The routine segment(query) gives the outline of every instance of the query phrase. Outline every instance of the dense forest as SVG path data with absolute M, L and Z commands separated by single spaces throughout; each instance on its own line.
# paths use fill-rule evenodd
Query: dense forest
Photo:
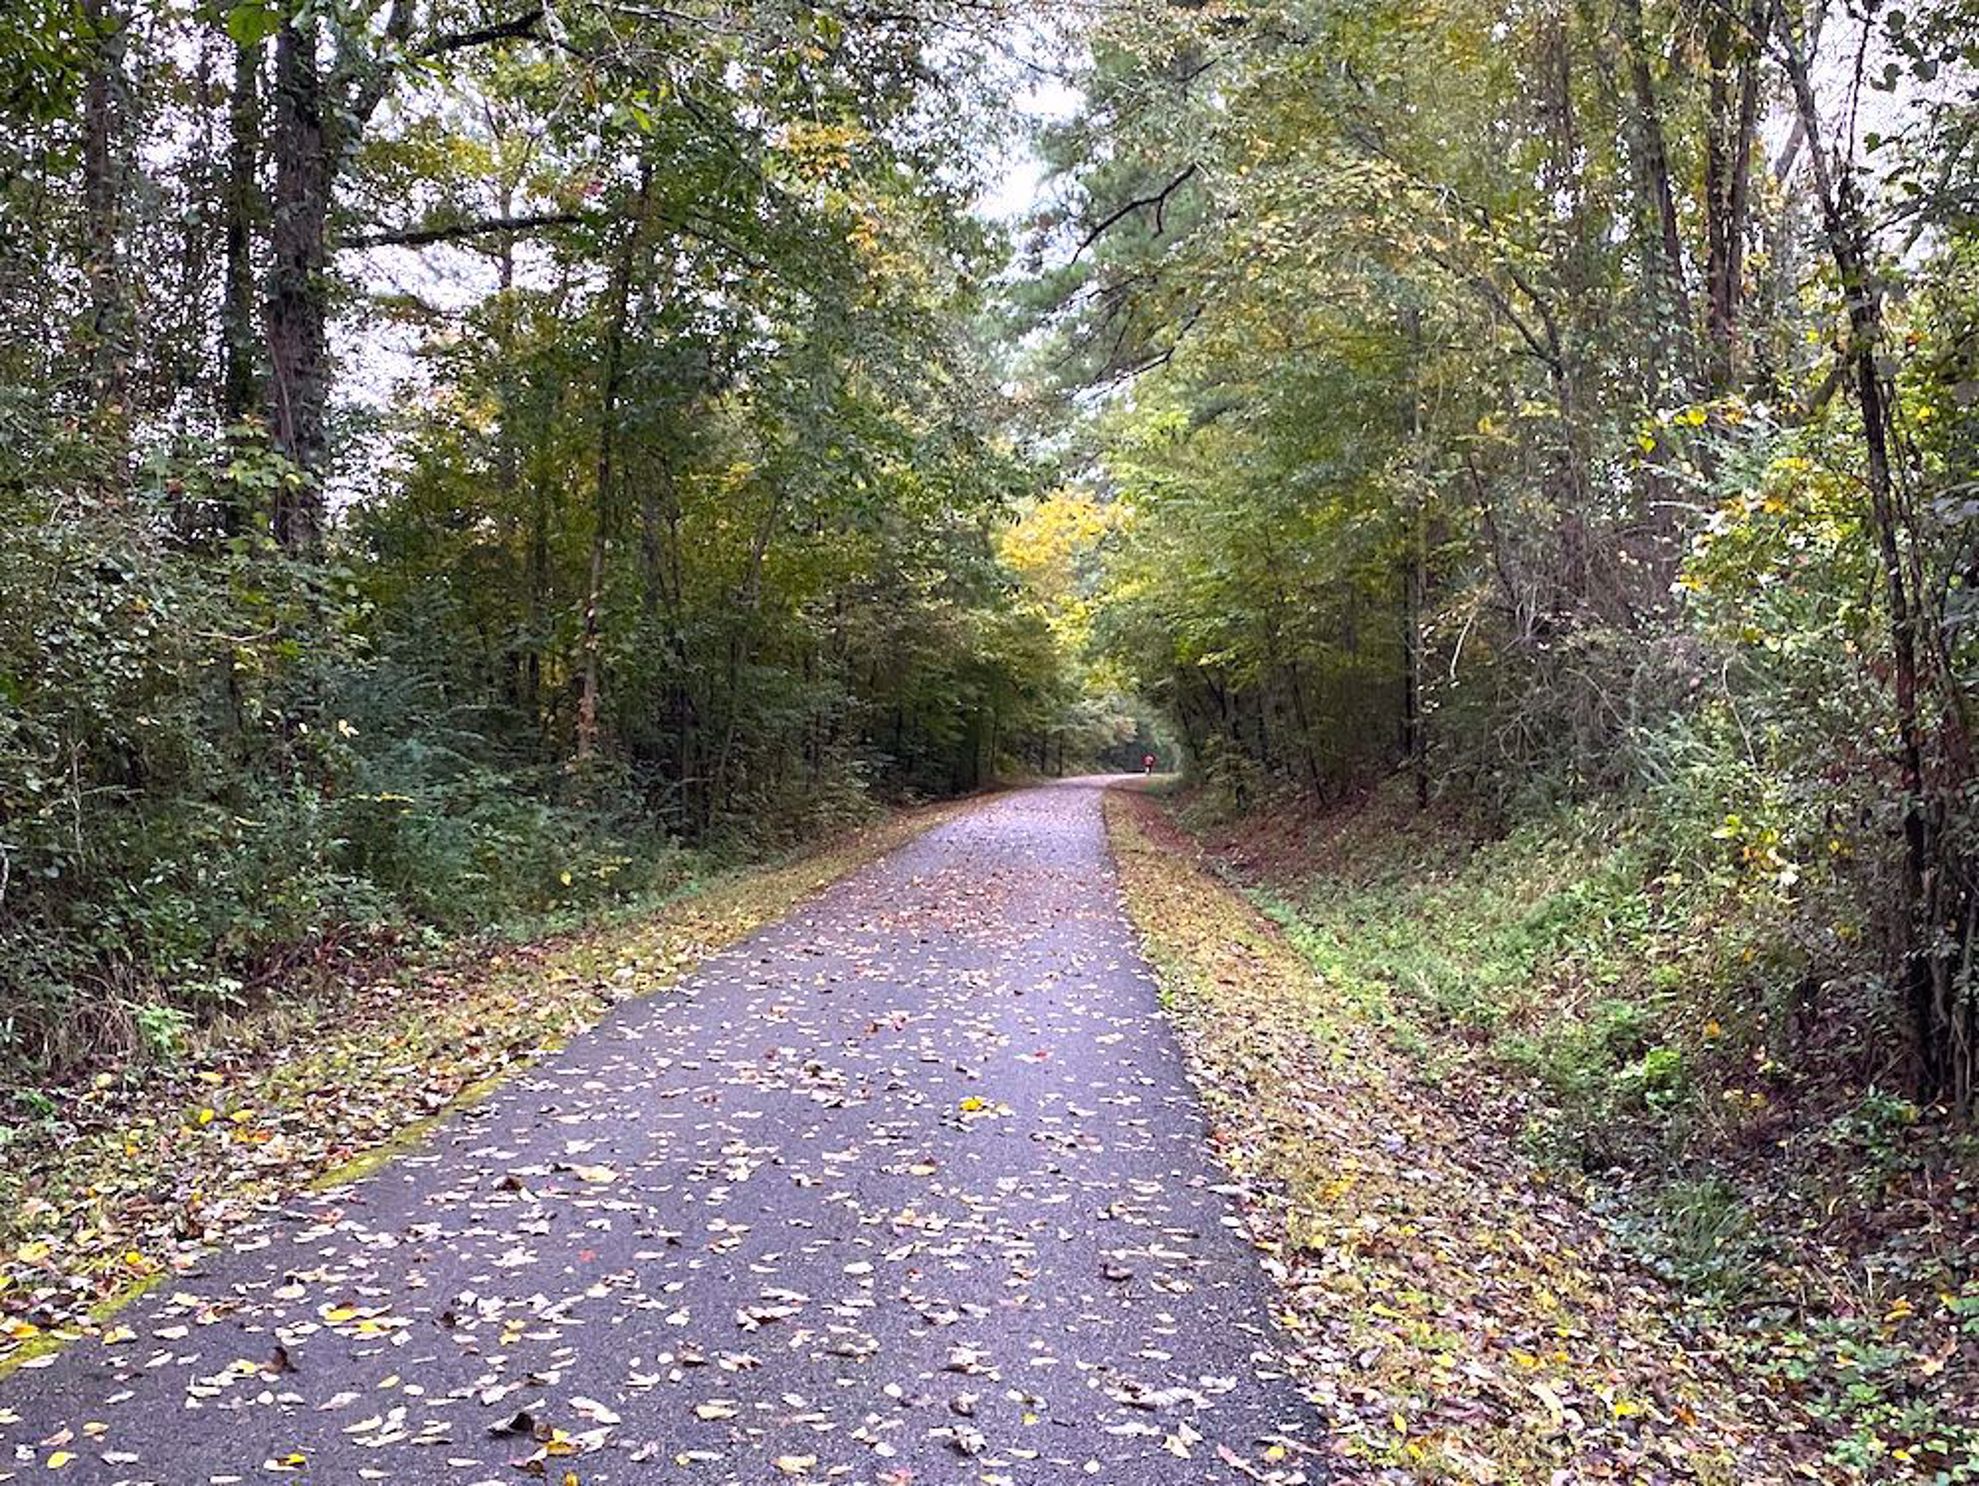
M 1979 1287 L 1972 1117 L 1979 1078 L 1979 780 L 1972 727 L 1979 694 L 1979 512 L 1973 467 L 1979 345 L 1972 90 L 1979 21 L 1966 6 L 1631 0 L 1592 5 L 1300 4 L 1128 6 L 1094 25 L 1076 104 L 1039 133 L 1052 173 L 1018 293 L 1042 378 L 1077 390 L 1060 485 L 1025 516 L 1013 554 L 1037 583 L 1077 596 L 1067 628 L 1087 659 L 1161 709 L 1202 789 L 1183 813 L 1331 991 L 1309 1026 L 1376 1015 L 1437 1086 L 1471 1087 L 1450 1130 L 1500 1129 L 1463 1180 L 1488 1187 L 1509 1144 L 1585 1181 L 1624 1242 L 1681 1291 L 1702 1351 L 1727 1356 L 1771 1439 L 1817 1442 L 1810 1479 L 1947 1482 L 1978 1479 Z M 1467 1480 L 1480 1427 L 1421 1376 L 1420 1354 L 1357 1419 L 1369 1459 Z M 1405 1319 L 1363 1333 L 1378 1356 L 1399 1331 L 1478 1356 L 1448 1287 L 1415 1255 L 1390 1280 Z M 1419 1087 L 1357 1135 L 1375 1149 L 1436 1102 Z M 1322 1161 L 1292 1196 L 1298 1211 L 1348 1207 Z M 1403 1423 L 1442 1400 L 1449 1434 L 1422 1442 Z M 1364 1199 L 1365 1223 L 1392 1226 L 1413 1198 Z M 1526 1464 L 1503 1479 L 1584 1479 Z
M 45 1066 L 104 1049 L 169 1048 L 185 1020 L 242 1003 L 346 943 L 630 897 L 681 872 L 681 849 L 765 850 L 860 813 L 867 795 L 944 794 L 985 784 L 1001 763 L 1062 766 L 1125 731 L 1116 702 L 1090 703 L 995 550 L 1004 510 L 1037 476 L 1002 426 L 983 296 L 1003 251 L 969 206 L 1007 121 L 987 107 L 984 20 L 964 7 L 894 10 L 444 3 L 147 5 L 46 0 L 0 18 L 0 594 L 0 1038 L 11 1062 Z
M 1979 1057 L 1971 581 L 1979 559 L 1968 465 L 1975 352 L 1967 19 L 1955 7 L 1868 14 L 1788 7 L 1147 6 L 1083 17 L 1069 30 L 1013 11 L 424 4 L 161 6 L 47 0 L 7 11 L 0 366 L 0 958 L 9 1056 L 26 1065 L 150 1042 L 355 937 L 582 906 L 667 883 L 684 846 L 775 847 L 886 795 L 947 793 L 1140 746 L 1129 693 L 1160 709 L 1192 769 L 1241 808 L 1282 788 L 1337 801 L 1393 775 L 1493 828 L 1593 796 L 1648 802 L 1674 862 L 1709 859 L 1775 914 L 1796 997 L 1839 986 L 1922 1100 L 1970 1108 Z M 1039 201 L 1013 230 L 975 207 L 1010 146 L 1035 52 L 1073 103 L 1036 127 Z
M 1180 818 L 1352 1007 L 1378 1003 L 1418 1056 L 1518 1080 L 1519 1144 L 1603 1186 L 1654 1266 L 1737 1322 L 1770 1399 L 1863 1479 L 1979 1480 L 1979 1286 L 1971 1124 L 1979 1096 L 1979 158 L 1979 15 L 1960 0 L 1583 0 L 1151 0 L 1044 8 L 1013 1 L 11 0 L 0 15 L 0 1141 L 60 1154 L 76 1094 L 185 1075 L 203 1033 L 495 932 L 519 940 L 652 907 L 725 865 L 787 855 L 886 810 L 1036 776 L 1160 763 L 1182 776 Z M 508 1066 L 497 1048 L 434 1098 Z
M 1812 1003 L 1830 989 L 1876 1023 L 1920 1099 L 1970 1109 L 1979 1061 L 1979 989 L 1970 978 L 1979 895 L 1972 715 L 1979 655 L 1971 625 L 1979 536 L 1971 484 L 1975 337 L 1970 17 L 1960 9 L 1620 2 L 1611 6 L 1317 5 L 1137 7 L 1098 26 L 1078 111 L 1043 134 L 1056 179 L 1026 298 L 1054 327 L 1050 364 L 1080 384 L 1116 388 L 1081 426 L 1085 478 L 1054 495 L 1057 565 L 1082 576 L 1089 640 L 1167 713 L 1200 772 L 1240 807 L 1282 788 L 1340 801 L 1398 774 L 1418 802 L 1456 805 L 1490 831 L 1590 797 L 1638 802 L 1654 820 L 1665 869 L 1725 870 L 1779 922 L 1765 979 Z

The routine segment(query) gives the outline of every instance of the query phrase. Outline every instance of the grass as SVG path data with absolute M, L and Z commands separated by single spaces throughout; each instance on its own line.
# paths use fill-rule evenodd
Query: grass
M 1125 900 L 1155 964 L 1210 1113 L 1219 1156 L 1244 1188 L 1254 1238 L 1284 1290 L 1280 1319 L 1304 1384 L 1351 1462 L 1431 1483 L 1686 1479 L 1719 1483 L 1788 1480 L 1792 1464 L 1726 1373 L 1688 1347 L 1674 1308 L 1629 1263 L 1578 1201 L 1506 1138 L 1518 1125 L 1517 1098 L 1453 1054 L 1430 1074 L 1431 1042 L 1412 1052 L 1396 1035 L 1407 1023 L 1394 992 L 1341 960 L 1318 974 L 1304 946 L 1202 860 L 1149 799 L 1114 797 L 1108 814 Z

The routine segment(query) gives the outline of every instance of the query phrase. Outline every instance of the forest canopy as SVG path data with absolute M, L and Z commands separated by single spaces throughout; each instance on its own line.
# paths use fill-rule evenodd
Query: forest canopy
M 1056 168 L 1026 295 L 1052 375 L 1091 390 L 1079 454 L 1087 489 L 1112 515 L 1085 553 L 1094 643 L 1174 724 L 1201 774 L 1240 809 L 1284 791 L 1340 802 L 1389 782 L 1494 831 L 1593 799 L 1627 807 L 1676 881 L 1718 880 L 1771 922 L 1751 1014 L 1768 1026 L 1808 1000 L 1863 1037 L 1854 1074 L 1970 1107 L 1979 1011 L 1971 969 L 1979 900 L 1972 710 L 1979 663 L 1972 625 L 1979 533 L 1973 489 L 1972 17 L 1961 7 L 1625 0 L 1603 6 L 1298 3 L 1129 6 L 1096 23 L 1076 111 L 1045 129 L 1040 148 Z

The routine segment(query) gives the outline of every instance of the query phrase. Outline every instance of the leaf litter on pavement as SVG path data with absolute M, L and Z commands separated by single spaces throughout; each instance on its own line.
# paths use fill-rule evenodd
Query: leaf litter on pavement
M 699 960 L 779 916 L 810 893 L 928 828 L 945 809 L 900 814 L 781 866 L 736 873 L 639 919 L 547 943 L 464 957 L 405 984 L 390 978 L 346 987 L 307 1021 L 244 1026 L 209 1048 L 196 1067 L 156 1070 L 141 1080 L 101 1073 L 67 1092 L 58 1123 L 18 1134 L 7 1150 L 14 1200 L 0 1212 L 0 1374 L 48 1355 L 59 1342 L 89 1333 L 124 1340 L 111 1318 L 120 1302 L 199 1261 L 201 1253 L 310 1184 L 352 1178 L 423 1132 L 441 1112 L 596 1021 L 614 1005 L 665 988 Z
M 1093 787 L 1020 792 L 973 808 L 703 963 L 660 999 L 592 995 L 604 1018 L 353 1183 L 303 1194 L 220 1233 L 105 1331 L 12 1378 L 0 1395 L 0 1478 L 216 1486 L 291 1472 L 319 1480 L 457 1483 L 793 1480 L 864 1486 L 1041 1486 L 1054 1482 L 1316 1482 L 1314 1420 L 1280 1356 L 1266 1279 L 1206 1143 L 1199 1106 L 1119 903 Z

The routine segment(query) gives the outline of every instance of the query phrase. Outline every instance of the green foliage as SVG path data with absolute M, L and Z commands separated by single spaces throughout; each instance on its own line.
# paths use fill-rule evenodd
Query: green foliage
M 1759 1261 L 1759 1244 L 1751 1212 L 1737 1186 L 1721 1177 L 1678 1179 L 1657 1188 L 1650 1199 L 1649 1226 L 1638 1246 L 1649 1254 L 1657 1268 L 1692 1293 L 1707 1295 L 1718 1303 L 1737 1304 L 1764 1282 Z
M 1968 1479 L 1974 1450 L 1969 1376 L 1951 1370 L 1979 1325 L 1968 1264 L 1974 1220 L 1974 1140 L 1882 1086 L 1851 1084 L 1869 1046 L 1849 1031 L 1880 991 L 1872 974 L 1858 987 L 1831 957 L 1828 982 L 1810 990 L 1802 963 L 1779 953 L 1787 924 L 1777 869 L 1738 840 L 1713 840 L 1688 816 L 1591 803 L 1483 840 L 1445 816 L 1433 831 L 1399 829 L 1417 818 L 1393 789 L 1329 815 L 1304 814 L 1291 836 L 1303 849 L 1281 855 L 1256 819 L 1232 838 L 1239 859 L 1273 864 L 1261 896 L 1342 1016 L 1380 1032 L 1436 1085 L 1488 1083 L 1495 1102 L 1520 1113 L 1526 1150 L 1584 1193 L 1637 1258 L 1682 1293 L 1692 1319 L 1815 1438 L 1837 1480 Z M 1794 889 L 1818 903 L 1847 883 L 1847 865 L 1814 861 Z M 1688 745 L 1681 738 L 1658 743 L 1658 756 L 1682 756 Z M 1857 970 L 1873 958 L 1856 939 Z
M 947 12 L 858 17 L 774 5 L 737 17 L 576 4 L 491 27 L 448 5 L 138 9 L 110 2 L 93 30 L 72 7 L 31 7 L 0 22 L 11 69 L 0 92 L 0 868 L 0 1070 L 54 1071 L 104 1055 L 169 1060 L 201 1021 L 258 1006 L 353 956 L 427 944 L 433 936 L 578 918 L 668 893 L 709 861 L 773 852 L 870 817 L 880 801 L 951 793 L 1100 747 L 1059 641 L 996 552 L 1004 517 L 1037 477 L 1003 435 L 979 319 L 999 246 L 968 210 L 987 126 L 967 105 L 982 77 L 959 53 L 939 76 L 926 64 Z M 331 123 L 322 200 L 295 201 L 273 59 L 279 39 L 319 67 Z M 320 207 L 327 264 L 274 323 L 276 237 Z M 324 449 L 285 429 L 307 368 L 307 313 L 329 317 Z
M 1892 55 L 1879 131 L 1809 159 L 1844 110 L 1815 47 L 1849 46 L 1787 6 L 1754 13 L 1765 34 L 1655 0 L 1594 10 L 1285 4 L 1256 9 L 1128 8 L 1099 24 L 1084 59 L 1085 107 L 1043 137 L 1055 194 L 1038 219 L 1029 306 L 1043 330 L 1035 376 L 1080 385 L 1087 496 L 1107 517 L 1090 547 L 1089 644 L 1103 664 L 1167 713 L 1200 780 L 1230 805 L 1354 796 L 1403 769 L 1423 804 L 1438 799 L 1500 833 L 1603 798 L 1683 822 L 1650 848 L 1764 904 L 1749 941 L 1755 984 L 1825 983 L 1849 966 L 1846 1039 L 1900 1042 L 1925 1102 L 1971 1106 L 1979 1003 L 1966 950 L 1979 897 L 1973 515 L 1976 262 L 1963 189 L 1973 90 L 1919 90 L 1974 34 L 1968 6 L 1851 19 L 1843 31 Z M 1645 1049 L 1612 1079 L 1594 1036 L 1525 1053 L 1564 1086 L 1611 1083 L 1620 1102 L 1672 1099 L 1688 1075 Z M 1791 995 L 1752 1010 L 1779 1053 Z M 1476 1012 L 1422 968 L 1423 991 L 1459 1020 Z M 1763 170 L 1771 119 L 1797 141 Z M 1543 946 L 1565 931 L 1541 915 L 1528 931 Z M 1570 924 L 1594 909 L 1571 901 L 1550 909 Z M 1932 224 L 1901 241 L 1884 219 Z M 1546 971 L 1517 953 L 1506 975 Z
M 133 1020 L 143 1049 L 153 1060 L 166 1063 L 175 1062 L 183 1052 L 187 1035 L 192 1025 L 192 1017 L 184 1008 L 160 1003 L 145 1003 L 133 1011 Z

